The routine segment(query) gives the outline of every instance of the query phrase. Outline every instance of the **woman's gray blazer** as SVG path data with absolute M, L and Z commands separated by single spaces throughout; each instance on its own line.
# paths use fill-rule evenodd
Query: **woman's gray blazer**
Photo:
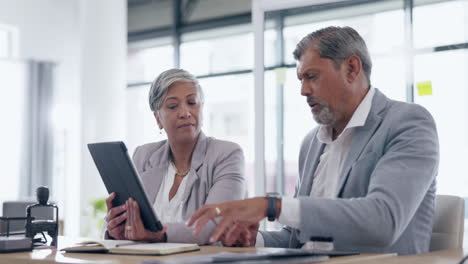
M 191 168 L 187 178 L 185 190 L 177 190 L 184 193 L 182 215 L 186 222 L 202 205 L 243 199 L 245 191 L 244 174 L 244 157 L 241 147 L 237 144 L 208 137 L 201 132 L 192 155 Z M 146 144 L 138 147 L 134 152 L 133 160 L 151 205 L 154 203 L 163 179 L 166 175 L 169 162 L 169 143 L 165 140 L 159 142 Z M 209 237 L 216 226 L 215 222 L 209 222 L 199 236 L 192 236 L 193 229 L 186 227 L 184 223 L 163 223 L 167 228 L 167 242 L 174 242 L 197 243 L 201 245 L 209 243 Z

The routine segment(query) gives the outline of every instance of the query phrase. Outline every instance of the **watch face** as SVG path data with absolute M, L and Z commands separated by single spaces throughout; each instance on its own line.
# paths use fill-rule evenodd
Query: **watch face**
M 281 195 L 277 192 L 270 192 L 265 195 L 268 197 L 272 197 L 281 198 Z

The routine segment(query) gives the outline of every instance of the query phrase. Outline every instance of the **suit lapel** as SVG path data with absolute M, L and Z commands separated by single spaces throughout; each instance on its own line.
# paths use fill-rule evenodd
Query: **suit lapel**
M 321 143 L 317 138 L 317 132 L 315 134 L 309 148 L 305 161 L 304 168 L 302 172 L 302 183 L 300 183 L 300 188 L 297 196 L 309 196 L 312 186 L 315 171 L 317 167 L 322 153 L 325 146 L 325 144 Z
M 165 167 L 156 166 L 154 167 L 148 168 L 147 170 L 142 173 L 141 174 L 142 184 L 144 187 L 149 201 L 151 205 L 154 204 L 155 200 L 156 200 L 156 196 L 161 186 L 163 178 L 164 178 L 167 172 L 167 166 Z
M 145 190 L 148 198 L 152 205 L 154 204 L 158 192 L 161 186 L 163 180 L 166 176 L 169 163 L 169 154 L 170 148 L 167 140 L 165 144 L 161 149 L 161 152 L 157 151 L 150 157 L 148 165 L 142 173 L 140 174 L 143 186 L 147 186 Z M 181 201 L 185 201 L 188 197 L 193 186 L 199 178 L 198 171 L 202 164 L 207 151 L 208 139 L 201 131 L 192 155 L 191 166 L 190 172 L 187 176 L 187 181 L 185 190 L 177 190 L 185 192 Z
M 141 174 L 142 182 L 146 189 L 145 190 L 148 198 L 151 204 L 154 204 L 155 201 L 163 180 L 167 173 L 168 166 L 169 162 L 169 145 L 167 140 L 161 149 L 152 154 L 147 165 Z
M 387 98 L 381 93 L 376 88 L 371 109 L 367 118 L 364 126 L 355 128 L 354 133 L 348 155 L 341 171 L 339 181 L 336 190 L 336 195 L 338 198 L 349 175 L 350 170 L 355 161 L 357 160 L 364 149 L 377 129 L 380 125 L 382 120 L 380 113 L 386 106 Z
M 167 169 L 169 165 L 169 144 L 166 140 L 166 144 L 162 146 L 160 151 L 157 151 L 150 157 L 148 165 L 140 175 L 143 186 L 145 186 L 145 191 L 149 201 L 152 205 L 156 201 L 156 197 L 161 186 L 163 180 L 167 173 Z M 188 197 L 194 184 L 199 179 L 198 170 L 201 166 L 205 157 L 208 145 L 208 139 L 201 131 L 193 152 L 190 171 L 187 175 L 187 182 L 182 199 L 184 202 Z
M 184 203 L 188 198 L 194 185 L 199 179 L 198 169 L 202 166 L 204 159 L 206 155 L 208 144 L 208 138 L 201 131 L 195 148 L 192 154 L 191 167 L 189 174 L 187 176 L 187 181 L 183 195 L 182 200 Z M 183 190 L 178 190 L 181 191 Z

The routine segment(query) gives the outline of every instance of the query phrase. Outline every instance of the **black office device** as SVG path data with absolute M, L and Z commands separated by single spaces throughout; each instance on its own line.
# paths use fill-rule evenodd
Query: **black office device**
M 2 228 L 2 232 L 0 232 L 0 253 L 8 253 L 26 251 L 31 251 L 33 248 L 32 239 L 24 236 L 24 232 L 11 232 L 10 228 L 11 226 L 11 222 L 25 222 L 27 219 L 27 217 L 0 217 L 0 224 Z
M 58 216 L 59 214 L 57 205 L 48 202 L 49 196 L 49 189 L 44 186 L 37 188 L 36 192 L 37 198 L 38 203 L 30 205 L 26 208 L 27 217 L 26 226 L 26 236 L 32 239 L 35 244 L 35 236 L 40 233 L 44 237 L 43 241 L 39 239 L 39 244 L 47 243 L 47 240 L 43 232 L 47 232 L 52 239 L 51 246 L 57 247 L 58 237 L 59 221 Z M 36 208 L 48 208 L 55 212 L 55 218 L 51 220 L 34 220 L 34 217 L 32 217 L 32 209 Z
M 162 225 L 153 210 L 145 193 L 136 170 L 128 154 L 127 148 L 124 143 L 120 142 L 107 142 L 88 144 L 88 148 L 99 172 L 109 194 L 115 191 L 116 197 L 113 201 L 113 206 L 118 206 L 124 204 L 127 199 L 132 198 L 138 202 L 143 223 L 146 229 L 155 232 L 162 230 Z

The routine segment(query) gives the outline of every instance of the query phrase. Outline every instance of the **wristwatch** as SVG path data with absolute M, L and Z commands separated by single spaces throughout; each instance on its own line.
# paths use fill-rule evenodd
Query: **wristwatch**
M 268 202 L 267 213 L 267 217 L 268 221 L 275 221 L 278 210 L 277 205 L 277 200 L 282 198 L 281 197 L 279 194 L 280 193 L 272 192 L 271 193 L 267 193 L 266 197 Z

